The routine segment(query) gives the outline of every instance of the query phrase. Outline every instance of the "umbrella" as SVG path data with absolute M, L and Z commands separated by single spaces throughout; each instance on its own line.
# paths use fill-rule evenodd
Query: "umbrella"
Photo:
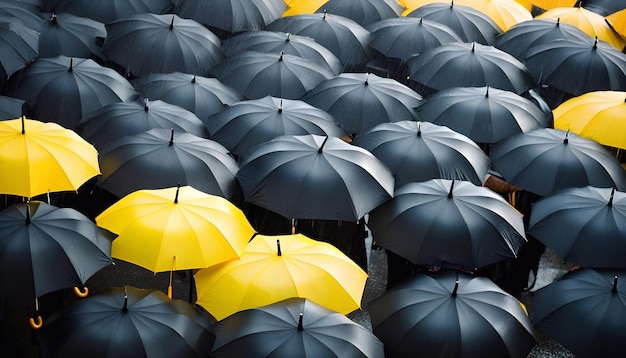
M 281 53 L 264 53 L 252 51 L 246 51 L 227 58 L 226 60 L 214 67 L 212 71 L 220 81 L 242 93 L 248 99 L 257 99 L 267 96 L 271 96 L 292 99 L 298 99 L 308 91 L 324 80 L 333 77 L 333 73 L 326 67 L 310 60 L 298 56 Z
M 36 297 L 65 288 L 76 287 L 82 288 L 90 277 L 103 268 L 112 264 L 111 255 L 111 241 L 117 236 L 97 226 L 89 218 L 72 208 L 61 208 L 38 201 L 11 205 L 0 212 L 0 268 L 4 273 L 0 281 L 0 295 L 18 295 Z
M 4 87 L 7 78 L 21 69 L 26 67 L 38 57 L 39 37 L 39 33 L 32 29 L 26 27 L 18 20 L 15 19 L 11 21 L 0 21 L 0 88 Z
M 216 337 L 212 353 L 213 357 L 246 357 L 261 356 L 266 357 L 270 355 L 298 357 L 315 357 L 319 356 L 384 358 L 383 344 L 369 330 L 341 314 L 328 309 L 307 298 L 289 298 L 276 303 L 237 312 L 216 323 L 214 327 Z
M 492 46 L 475 43 L 464 43 L 458 42 L 440 46 L 408 60 L 408 64 L 410 72 L 410 80 L 434 90 L 440 90 L 453 87 L 479 87 L 488 86 L 521 94 L 534 87 L 535 83 L 530 73 L 524 64 L 509 54 Z
M 172 10 L 173 6 L 171 0 L 112 0 L 100 2 L 96 2 L 89 0 L 47 0 L 42 3 L 41 11 L 51 11 L 69 13 L 77 16 L 89 18 L 105 24 L 116 21 L 122 18 L 138 14 L 147 13 L 163 14 Z
M 568 130 L 583 137 L 589 138 L 602 144 L 617 148 L 626 149 L 626 114 L 626 91 L 591 91 L 566 101 L 554 109 L 554 126 L 558 129 Z
M 23 117 L 19 119 L 0 121 L 0 192 L 6 194 L 19 195 L 27 198 L 31 198 L 41 194 L 60 191 L 75 191 L 88 180 L 100 174 L 98 159 L 98 154 L 95 148 L 72 131 L 64 128 L 55 123 L 45 123 Z
M 173 129 L 178 132 L 192 134 L 199 137 L 208 137 L 208 132 L 204 124 L 195 114 L 177 106 L 159 100 L 151 101 L 145 99 L 133 101 L 113 103 L 91 113 L 82 119 L 78 124 L 79 131 L 84 138 L 92 143 L 99 149 L 104 148 L 106 143 L 126 136 L 140 133 L 155 128 Z
M 398 188 L 408 183 L 424 181 L 438 178 L 470 181 L 477 185 L 483 185 L 489 165 L 489 159 L 481 149 L 469 138 L 446 127 L 426 122 L 400 121 L 392 123 L 383 123 L 355 137 L 352 144 L 366 149 L 388 166 L 395 178 L 395 187 Z
M 274 21 L 266 26 L 265 30 L 272 31 L 279 31 L 298 35 L 311 37 L 317 42 L 332 52 L 348 69 L 357 68 L 365 63 L 369 60 L 369 50 L 368 45 L 370 32 L 356 22 L 343 16 L 324 13 L 317 13 L 313 14 L 306 14 L 284 17 Z
M 102 172 L 98 186 L 120 198 L 138 189 L 158 189 L 176 186 L 177 184 L 188 185 L 207 193 L 233 199 L 238 195 L 239 188 L 235 176 L 239 168 L 237 162 L 222 145 L 214 141 L 187 133 L 179 133 L 169 129 L 155 128 L 147 131 L 123 137 L 107 143 L 100 151 L 100 165 Z
M 366 26 L 382 20 L 398 17 L 402 11 L 402 7 L 396 1 L 366 0 L 317 0 L 313 1 L 307 0 L 292 0 L 287 2 L 289 8 L 284 12 L 283 17 L 298 15 L 324 12 L 345 17 L 354 21 L 362 26 Z
M 459 5 L 452 3 L 434 3 L 425 5 L 415 9 L 406 15 L 408 17 L 422 18 L 441 23 L 449 27 L 461 38 L 462 42 L 471 42 L 475 41 L 481 44 L 488 45 L 493 45 L 497 35 L 504 31 L 485 13 L 468 6 Z
M 624 259 L 626 252 L 626 194 L 611 188 L 598 188 L 590 186 L 585 187 L 565 189 L 540 200 L 533 204 L 529 222 L 528 233 L 540 241 L 555 252 L 563 260 L 587 267 L 626 268 L 626 263 Z
M 487 15 L 504 31 L 521 22 L 531 20 L 533 17 L 530 11 L 521 4 L 514 0 L 457 0 L 457 4 L 471 7 L 480 11 Z
M 614 187 L 621 191 L 626 190 L 626 171 L 604 147 L 595 141 L 570 133 L 558 129 L 542 128 L 510 137 L 493 145 L 490 150 L 490 156 L 494 170 L 501 174 L 505 181 L 540 196 L 546 196 L 559 190 L 574 187 L 580 187 L 589 185 L 599 187 Z
M 168 73 L 176 71 L 201 75 L 208 75 L 210 68 L 223 60 L 223 54 L 220 47 L 221 41 L 216 35 L 194 20 L 181 18 L 174 14 L 165 14 L 161 15 L 145 13 L 128 17 L 106 24 L 107 36 L 103 45 L 103 50 L 109 59 L 136 76 L 151 73 Z
M 68 305 L 51 316 L 35 335 L 43 357 L 81 356 L 88 353 L 90 357 L 126 357 L 130 358 L 155 357 L 197 357 L 208 356 L 215 337 L 212 331 L 211 321 L 191 304 L 180 300 L 171 300 L 160 291 L 126 286 L 112 288 L 102 293 Z
M 200 76 L 178 72 L 170 73 L 156 73 L 144 75 L 132 80 L 131 83 L 143 97 L 155 100 L 157 99 L 171 104 L 176 105 L 195 113 L 198 118 L 204 119 L 211 115 L 219 112 L 236 102 L 243 100 L 245 98 L 239 92 L 228 86 L 222 83 L 216 78 Z
M 284 99 L 268 96 L 260 99 L 241 101 L 234 104 L 228 108 L 207 119 L 206 125 L 211 135 L 211 139 L 223 145 L 236 156 L 240 157 L 258 145 L 276 138 L 282 135 L 302 135 L 311 134 L 338 137 L 345 137 L 349 134 L 336 123 L 334 117 L 326 112 L 303 101 Z
M 385 344 L 386 357 L 411 357 L 417 352 L 430 357 L 526 357 L 536 343 L 531 321 L 519 301 L 501 289 L 489 279 L 447 270 L 431 274 L 418 274 L 390 290 L 369 304 L 374 334 Z
M 10 79 L 6 91 L 8 95 L 25 100 L 30 109 L 29 116 L 44 121 L 55 122 L 69 129 L 74 129 L 79 121 L 88 114 L 108 104 L 136 99 L 138 94 L 126 79 L 112 69 L 100 65 L 91 59 L 75 58 L 62 56 L 47 58 L 39 58 L 29 66 L 13 75 Z
M 547 127 L 550 118 L 531 101 L 513 92 L 486 87 L 455 87 L 440 91 L 428 97 L 417 109 L 420 119 L 444 126 L 464 135 L 479 143 L 495 143 L 517 133 L 523 133 L 535 129 Z
M 23 115 L 28 111 L 25 101 L 17 98 L 5 96 L 0 96 L 0 120 L 20 118 Z
M 572 7 L 576 5 L 577 0 L 532 0 L 532 5 L 539 8 L 543 10 L 549 10 L 554 8 L 565 7 Z
M 34 10 L 20 5 L 21 1 L 9 1 L 3 0 L 1 3 L 2 7 L 0 10 L 0 16 L 3 22 L 7 22 L 8 19 L 10 23 L 12 19 L 16 19 L 23 23 L 28 28 L 36 30 L 43 24 L 44 20 L 39 15 L 39 9 Z
M 609 15 L 626 8 L 626 6 L 623 1 L 605 0 L 585 0 L 584 5 L 585 9 L 592 11 L 601 15 L 605 16 Z M 582 1 L 578 0 L 574 6 L 581 6 L 583 5 Z
M 106 58 L 101 47 L 98 43 L 98 38 L 106 38 L 107 32 L 105 25 L 97 21 L 87 18 L 77 16 L 67 13 L 51 13 L 46 17 L 46 21 L 36 29 L 40 31 L 39 42 L 39 57 L 51 57 L 62 55 L 70 57 L 91 58 L 97 61 L 101 61 Z
M 533 297 L 533 322 L 537 328 L 560 343 L 578 357 L 602 357 L 619 356 L 626 348 L 626 343 L 623 338 L 626 331 L 626 305 L 625 270 L 582 268 L 566 274 L 557 281 L 534 292 Z
M 471 270 L 512 257 L 516 257 L 521 247 L 526 241 L 522 216 L 505 200 L 490 189 L 467 182 L 441 179 L 433 179 L 423 182 L 406 184 L 395 191 L 393 198 L 370 212 L 368 224 L 376 244 L 405 258 L 415 264 L 437 267 L 463 267 Z
M 415 109 L 420 104 L 422 97 L 416 92 L 405 85 L 391 78 L 385 78 L 369 73 L 342 73 L 319 84 L 307 93 L 303 98 L 307 103 L 324 110 L 331 114 L 342 127 L 352 134 L 361 133 L 381 123 L 392 122 L 403 120 L 412 120 L 417 119 Z
M 195 303 L 203 307 L 219 321 L 239 311 L 271 304 L 292 297 L 307 298 L 328 309 L 344 314 L 359 309 L 367 275 L 360 267 L 340 251 L 328 243 L 311 239 L 301 234 L 292 235 L 256 235 L 246 247 L 240 259 L 202 269 L 195 274 L 198 301 Z
M 286 135 L 259 145 L 241 160 L 241 167 L 236 176 L 241 185 L 245 201 L 262 207 L 279 214 L 288 219 L 305 219 L 357 221 L 374 208 L 392 197 L 394 180 L 388 168 L 369 152 L 362 148 L 351 145 L 336 137 L 312 135 L 291 136 Z
M 606 20 L 609 24 L 617 33 L 623 37 L 626 36 L 626 8 L 610 15 L 606 17 Z
M 338 74 L 342 72 L 343 66 L 338 58 L 328 49 L 309 37 L 274 31 L 260 31 L 248 31 L 229 38 L 223 41 L 222 48 L 226 56 L 232 56 L 247 51 L 252 51 L 268 53 L 282 53 L 297 56 L 310 60 L 329 69 L 334 74 Z

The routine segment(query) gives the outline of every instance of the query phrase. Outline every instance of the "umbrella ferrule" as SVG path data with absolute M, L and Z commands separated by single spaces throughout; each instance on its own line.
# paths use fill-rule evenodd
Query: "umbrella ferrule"
M 278 109 L 278 113 L 282 113 L 283 109 L 283 99 L 281 98 Z
M 277 248 L 277 256 L 282 256 L 282 253 L 280 244 L 280 240 L 278 239 L 276 240 Z
M 323 152 L 323 148 L 327 141 L 329 137 L 327 136 L 326 136 L 323 142 L 318 150 L 318 153 L 322 154 L 321 153 Z
M 613 187 L 611 192 L 608 204 L 609 207 L 611 207 L 613 202 L 615 190 L 615 187 Z
M 196 78 L 197 76 L 195 73 L 192 78 L 191 83 L 195 83 L 196 82 Z
M 68 72 L 73 72 L 73 57 L 70 58 L 70 63 L 68 68 Z
M 299 318 L 297 330 L 300 332 L 303 331 L 303 313 L 299 313 Z
M 25 224 L 28 225 L 31 223 L 30 203 L 31 202 L 27 202 L 26 205 L 26 213 Z
M 179 193 L 180 188 L 181 184 L 179 183 L 178 182 L 177 187 L 175 195 L 174 203 L 176 204 L 178 203 Z
M 451 183 L 451 184 L 448 194 L 448 198 L 452 198 L 453 196 L 453 190 L 455 182 L 454 178 Z
M 174 143 L 174 128 L 171 128 L 171 135 L 169 143 L 169 146 L 172 146 Z
M 422 133 L 421 128 L 421 122 L 418 121 L 417 124 L 417 133 L 416 133 L 418 137 L 421 137 Z
M 150 99 L 146 98 L 144 100 L 144 111 L 146 111 L 146 113 L 149 109 L 149 100 Z
M 456 297 L 457 295 L 459 285 L 459 281 L 458 278 L 455 282 L 455 285 L 453 290 L 451 294 L 453 296 L 451 297 Z
M 614 278 L 612 288 L 612 292 L 613 294 L 617 294 L 618 275 L 615 275 Z
M 125 285 L 124 287 L 124 304 L 122 308 L 122 312 L 125 313 L 129 312 L 128 311 L 128 298 L 127 289 Z
M 21 118 L 21 125 L 22 127 L 21 134 L 25 134 L 25 117 L 24 114 Z
M 173 30 L 174 26 L 174 18 L 176 17 L 172 16 L 171 22 L 169 26 L 169 29 L 172 30 Z

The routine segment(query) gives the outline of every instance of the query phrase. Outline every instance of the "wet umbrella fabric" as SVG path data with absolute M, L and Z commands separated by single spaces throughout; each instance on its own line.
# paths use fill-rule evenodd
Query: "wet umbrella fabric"
M 531 322 L 518 300 L 501 289 L 489 279 L 448 270 L 427 275 L 419 274 L 398 285 L 370 303 L 369 307 L 374 333 L 385 345 L 386 357 L 408 357 L 420 352 L 426 356 L 449 357 L 482 357 L 487 356 L 516 357 L 526 357 L 536 343 Z
M 565 131 L 548 128 L 544 128 L 512 136 L 493 145 L 490 150 L 490 157 L 492 161 L 492 167 L 510 184 L 541 196 L 546 196 L 559 190 L 574 187 L 581 187 L 589 185 L 599 187 L 614 187 L 621 191 L 626 190 L 626 171 L 604 147 L 596 142 Z
M 21 69 L 27 67 L 34 59 L 38 57 L 39 39 L 39 34 L 36 30 L 25 27 L 19 20 L 15 20 L 8 22 L 0 22 L 0 89 L 6 83 L 6 79 Z
M 585 187 L 565 189 L 540 200 L 533 204 L 529 222 L 528 233 L 551 249 L 563 260 L 569 262 L 587 267 L 602 268 L 619 268 L 626 269 L 626 262 L 623 258 L 626 254 L 626 193 L 610 188 L 598 188 L 590 186 Z
M 526 241 L 522 217 L 511 205 L 500 196 L 486 187 L 475 185 L 469 182 L 440 179 L 433 179 L 425 182 L 407 184 L 396 190 L 392 199 L 382 204 L 370 212 L 368 223 L 373 239 L 378 245 L 403 257 L 415 264 L 427 265 L 434 267 L 475 269 L 512 257 L 516 257 L 522 246 Z
M 565 274 L 557 281 L 534 292 L 533 297 L 533 320 L 535 327 L 554 339 L 578 357 L 599 357 L 620 355 L 626 348 L 626 343 L 623 338 L 626 327 L 624 323 L 626 319 L 626 270 L 582 268 Z
M 208 75 L 211 67 L 221 62 L 224 57 L 220 47 L 222 42 L 215 34 L 194 20 L 181 18 L 173 14 L 167 14 L 159 15 L 147 13 L 124 18 L 106 24 L 107 36 L 103 45 L 103 50 L 109 59 L 119 65 L 133 75 L 138 76 L 150 73 L 164 73 L 177 72 L 191 73 L 203 76 Z
M 214 327 L 216 338 L 212 353 L 213 357 L 245 357 L 277 355 L 277 356 L 306 357 L 324 356 L 384 358 L 383 344 L 369 330 L 339 313 L 328 309 L 307 298 L 290 298 L 270 305 L 240 311 L 216 323 Z
M 106 58 L 99 43 L 98 45 L 99 38 L 104 39 L 107 35 L 107 31 L 104 24 L 89 18 L 80 17 L 67 13 L 51 13 L 46 15 L 46 20 L 41 26 L 37 28 L 40 33 L 39 52 L 39 57 L 52 57 L 62 55 L 70 57 L 87 58 L 91 58 L 97 61 L 104 61 Z
M 0 291 L 3 295 L 18 295 L 35 298 L 60 289 L 75 287 L 82 288 L 90 277 L 103 268 L 112 264 L 111 255 L 111 243 L 116 235 L 95 225 L 90 219 L 72 208 L 61 208 L 38 201 L 32 201 L 28 203 L 13 204 L 0 212 L 0 268 L 5 274 L 1 278 Z
M 352 144 L 366 149 L 388 166 L 395 178 L 395 187 L 398 188 L 405 184 L 433 179 L 451 179 L 469 181 L 477 185 L 483 185 L 489 165 L 489 159 L 477 144 L 467 137 L 446 127 L 427 122 L 402 121 L 391 123 L 383 123 L 355 137 Z
M 168 0 L 113 0 L 100 2 L 96 2 L 88 0 L 47 0 L 42 3 L 41 11 L 70 13 L 74 15 L 93 19 L 104 24 L 116 21 L 122 18 L 138 14 L 147 13 L 163 14 L 172 10 L 172 3 Z
M 41 357 L 81 356 L 88 352 L 91 357 L 122 357 L 126 358 L 159 357 L 193 357 L 208 356 L 214 337 L 210 319 L 187 302 L 170 299 L 160 291 L 126 286 L 113 288 L 102 293 L 71 303 L 50 317 L 36 334 L 37 341 L 41 346 Z

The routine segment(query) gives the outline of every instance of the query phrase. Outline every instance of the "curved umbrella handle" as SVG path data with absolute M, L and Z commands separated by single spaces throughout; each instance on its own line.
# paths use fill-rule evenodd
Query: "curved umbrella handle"
M 172 298 L 173 288 L 170 284 L 167 289 L 167 295 L 170 299 Z
M 30 326 L 34 329 L 38 329 L 42 327 L 43 323 L 43 319 L 42 319 L 41 315 L 37 315 L 35 320 L 33 317 L 29 318 L 29 322 Z
M 74 293 L 77 294 L 75 295 L 81 298 L 87 297 L 89 293 L 89 289 L 87 287 L 83 287 L 84 291 L 83 293 L 79 288 L 75 286 L 73 289 L 74 289 Z

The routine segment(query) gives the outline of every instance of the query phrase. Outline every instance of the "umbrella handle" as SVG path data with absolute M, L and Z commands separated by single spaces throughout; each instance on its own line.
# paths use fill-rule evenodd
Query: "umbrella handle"
M 41 315 L 37 315 L 35 320 L 33 317 L 29 318 L 29 322 L 30 326 L 34 329 L 38 329 L 42 327 L 43 323 L 43 321 Z
M 167 289 L 167 295 L 171 300 L 172 296 L 172 287 L 170 284 Z
M 74 293 L 77 294 L 75 295 L 81 298 L 87 297 L 89 293 L 89 289 L 87 287 L 83 287 L 84 291 L 83 293 L 79 288 L 75 286 L 73 289 L 74 289 Z

